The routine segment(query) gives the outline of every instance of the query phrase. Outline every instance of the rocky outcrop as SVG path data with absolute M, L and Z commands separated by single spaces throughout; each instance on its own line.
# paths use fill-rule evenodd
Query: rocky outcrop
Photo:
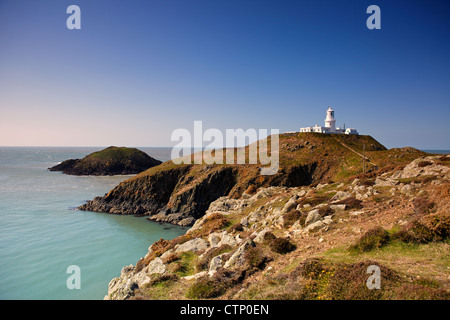
M 402 226 L 408 225 L 403 219 L 414 218 L 417 214 L 426 215 L 432 207 L 433 214 L 444 214 L 448 222 L 449 159 L 426 157 L 399 170 L 394 170 L 369 179 L 362 177 L 342 183 L 322 183 L 316 186 L 289 187 L 281 186 L 260 187 L 252 194 L 245 193 L 239 198 L 221 196 L 210 203 L 204 216 L 198 218 L 185 235 L 172 240 L 161 240 L 150 247 L 148 253 L 135 266 L 124 267 L 119 277 L 112 280 L 109 285 L 107 299 L 153 298 L 152 293 L 158 294 L 158 281 L 165 283 L 164 290 L 170 291 L 178 298 L 185 298 L 188 289 L 199 285 L 206 290 L 208 286 L 220 288 L 226 283 L 224 291 L 217 292 L 211 289 L 211 297 L 216 297 L 231 288 L 228 298 L 241 298 L 246 289 L 252 295 L 252 286 L 269 278 L 271 283 L 267 287 L 269 298 L 278 275 L 282 292 L 304 290 L 303 286 L 291 287 L 284 284 L 292 278 L 298 279 L 306 275 L 298 272 L 302 266 L 300 257 L 309 257 L 322 250 L 328 250 L 333 247 L 326 244 L 333 242 L 341 251 L 349 239 L 353 241 L 356 235 L 361 235 L 363 230 L 379 222 L 391 227 L 397 223 Z M 428 199 L 437 189 L 440 193 L 432 204 Z M 213 224 L 213 218 L 230 223 Z M 264 286 L 259 286 L 257 292 L 265 291 Z M 184 176 L 189 172 L 181 171 L 179 175 Z M 293 270 L 290 276 L 286 275 L 287 270 Z M 193 170 L 187 167 L 179 170 Z M 430 170 L 419 171 L 424 167 Z
M 176 165 L 170 160 L 123 182 L 104 196 L 97 197 L 83 205 L 78 209 L 115 214 L 140 215 L 148 216 L 150 220 L 171 223 L 186 226 L 192 225 L 209 210 L 220 212 L 231 212 L 246 204 L 236 199 L 245 199 L 259 189 L 259 198 L 268 196 L 264 193 L 270 187 L 295 187 L 318 184 L 323 185 L 337 177 L 358 173 L 360 169 L 351 164 L 359 157 L 328 134 L 280 134 L 279 167 L 278 173 L 271 175 L 260 175 L 261 164 L 184 164 Z M 368 152 L 387 152 L 386 148 L 369 136 L 343 137 L 339 138 L 356 150 L 362 149 L 362 145 L 366 143 Z M 284 212 L 294 209 L 295 199 L 284 207 Z M 223 196 L 233 200 L 221 203 L 215 201 Z M 214 202 L 217 208 L 209 207 Z
M 158 165 L 162 163 L 162 162 L 151 157 L 146 153 L 134 148 L 115 147 L 111 146 L 103 150 L 92 153 L 81 159 L 72 159 L 66 160 L 55 166 L 48 169 L 51 171 L 61 171 L 66 174 L 73 175 L 121 175 L 136 174 Z

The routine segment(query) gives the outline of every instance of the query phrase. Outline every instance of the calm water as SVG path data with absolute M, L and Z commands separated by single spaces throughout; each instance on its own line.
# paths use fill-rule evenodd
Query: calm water
M 161 238 L 170 239 L 185 233 L 186 228 L 165 224 L 163 225 L 140 218 L 79 211 L 72 209 L 87 200 L 107 192 L 120 182 L 131 176 L 97 177 L 81 177 L 64 175 L 58 172 L 49 172 L 47 168 L 69 158 L 79 158 L 102 148 L 18 148 L 0 147 L 0 299 L 102 299 L 107 292 L 107 285 L 111 279 L 118 276 L 123 266 L 136 263 L 138 259 L 146 253 L 149 246 L 155 241 Z M 81 289 L 67 289 L 66 280 L 71 274 L 65 273 L 69 265 L 79 265 L 81 272 Z M 170 148 L 139 148 L 155 158 L 164 161 L 170 159 Z

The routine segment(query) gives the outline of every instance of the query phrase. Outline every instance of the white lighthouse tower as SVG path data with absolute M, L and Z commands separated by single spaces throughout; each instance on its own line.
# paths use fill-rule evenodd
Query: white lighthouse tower
M 330 107 L 329 106 L 326 112 L 325 125 L 324 127 L 316 125 L 313 127 L 303 127 L 299 129 L 301 133 L 305 132 L 322 133 L 345 134 L 353 134 L 357 135 L 359 134 L 357 130 L 353 128 L 348 128 L 346 129 L 344 124 L 344 128 L 336 127 L 336 120 L 334 117 L 334 110 Z
M 336 121 L 334 117 L 334 110 L 330 107 L 328 107 L 327 113 L 325 121 L 325 128 L 328 128 L 327 132 L 336 132 L 336 128 L 335 125 Z

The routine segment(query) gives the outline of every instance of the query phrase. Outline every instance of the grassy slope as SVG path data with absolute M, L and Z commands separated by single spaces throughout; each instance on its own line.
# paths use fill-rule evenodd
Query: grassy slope
M 393 194 L 384 187 L 375 187 L 381 194 L 363 201 L 362 213 L 354 215 L 355 210 L 349 209 L 336 213 L 333 219 L 336 223 L 328 230 L 316 232 L 295 239 L 296 250 L 286 254 L 269 253 L 272 259 L 264 268 L 248 277 L 240 284 L 229 289 L 219 299 L 337 299 L 348 298 L 340 289 L 353 293 L 354 297 L 366 299 L 448 299 L 450 286 L 449 277 L 450 262 L 448 253 L 450 249 L 449 239 L 421 244 L 404 242 L 392 236 L 402 227 L 398 223 L 403 220 L 414 220 L 418 213 L 413 208 L 411 204 L 418 198 L 426 198 L 433 203 L 431 210 L 420 214 L 449 214 L 448 207 L 450 192 L 449 183 L 436 184 L 432 181 L 421 181 L 415 194 L 407 196 L 398 190 Z M 136 297 L 156 299 L 160 298 L 183 299 L 189 298 L 191 284 L 178 280 L 143 288 Z M 245 216 L 263 207 L 282 208 L 292 195 L 287 191 L 272 197 L 261 198 L 238 214 L 231 214 L 225 217 L 230 222 L 221 228 L 228 231 Z M 383 247 L 361 252 L 350 249 L 365 232 L 378 226 L 383 227 L 391 236 L 391 240 Z M 367 265 L 374 263 L 383 266 L 383 291 L 367 291 L 364 285 Z M 324 204 L 338 191 L 348 190 L 348 184 L 333 183 L 322 188 L 309 191 L 305 198 L 312 203 L 314 199 L 321 199 Z M 300 276 L 302 262 L 312 258 L 320 259 L 322 266 L 319 273 L 310 277 Z M 351 271 L 359 268 L 362 283 L 358 287 Z M 195 257 L 190 257 L 189 275 L 194 273 L 196 261 Z M 286 228 L 276 228 L 273 232 L 277 237 L 285 236 Z M 240 234 L 243 238 L 252 233 L 245 231 Z M 160 289 L 163 284 L 165 288 L 163 296 Z M 399 159 L 396 164 L 401 164 L 403 160 Z M 351 291 L 353 285 L 356 291 Z M 208 234 L 207 230 L 200 230 Z M 205 289 L 209 289 L 206 282 Z
M 313 163 L 318 163 L 318 166 L 326 166 L 330 172 L 327 176 L 329 180 L 340 181 L 362 173 L 362 158 L 357 154 L 342 145 L 340 142 L 344 143 L 349 147 L 357 152 L 362 153 L 363 145 L 366 145 L 366 157 L 370 158 L 373 162 L 382 167 L 389 165 L 404 165 L 416 158 L 427 155 L 426 153 L 413 149 L 405 153 L 398 149 L 394 149 L 388 150 L 382 145 L 370 136 L 332 135 L 328 134 L 306 133 L 296 133 L 294 134 L 281 134 L 279 139 L 280 151 L 279 158 L 281 170 L 287 170 L 293 166 L 306 165 Z M 171 161 L 166 161 L 160 165 L 151 168 L 141 173 L 135 177 L 131 178 L 133 180 L 170 170 L 180 166 L 186 166 L 187 164 L 176 165 Z M 241 180 L 251 180 L 259 175 L 260 164 L 250 165 L 237 165 L 240 169 L 239 176 Z M 203 165 L 195 165 L 189 172 L 190 176 L 198 178 L 213 167 L 204 163 Z M 371 169 L 374 165 L 367 163 L 366 170 Z M 214 166 L 231 166 L 228 164 L 214 164 Z M 247 145 L 246 160 L 248 164 L 248 147 Z

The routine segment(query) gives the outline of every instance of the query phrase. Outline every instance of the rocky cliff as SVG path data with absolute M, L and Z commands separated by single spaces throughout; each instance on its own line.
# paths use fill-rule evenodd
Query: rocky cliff
M 61 171 L 66 174 L 75 175 L 119 175 L 136 174 L 152 167 L 160 164 L 161 161 L 154 159 L 144 152 L 135 148 L 116 147 L 112 146 L 103 150 L 92 153 L 81 159 L 72 159 L 66 160 L 55 166 L 48 169 L 51 171 Z
M 381 167 L 404 163 L 425 154 L 411 147 L 408 151 L 400 151 L 396 149 L 389 150 L 369 136 L 332 135 L 309 133 L 297 133 L 279 135 L 279 169 L 276 174 L 264 176 L 260 174 L 261 164 L 184 164 L 176 165 L 170 160 L 123 182 L 104 196 L 98 197 L 79 207 L 78 209 L 116 214 L 148 215 L 151 220 L 167 222 L 186 226 L 191 225 L 206 212 L 211 202 L 223 196 L 238 198 L 246 191 L 273 186 L 296 187 L 346 179 L 361 172 L 363 163 L 361 155 L 365 145 L 366 155 L 366 170 L 371 173 Z
M 192 188 L 199 188 L 197 192 L 204 192 L 209 183 L 218 184 L 227 176 L 226 186 L 211 191 L 211 198 L 226 193 L 210 203 L 206 211 L 184 235 L 171 240 L 162 239 L 151 245 L 146 255 L 134 265 L 124 267 L 120 276 L 110 282 L 106 299 L 355 299 L 450 299 L 450 277 L 448 261 L 450 222 L 450 155 L 420 157 L 412 161 L 408 160 L 401 165 L 395 162 L 373 171 L 344 179 L 301 186 L 268 186 L 249 189 L 236 198 L 234 190 L 240 179 L 240 169 L 225 167 L 208 170 Z M 121 185 L 104 198 L 113 201 L 128 190 L 127 196 L 138 201 L 140 195 L 133 192 L 147 187 L 146 196 L 154 193 L 152 188 L 169 187 L 169 191 L 157 196 L 153 203 L 173 203 L 179 211 L 188 199 L 206 206 L 206 202 L 196 202 L 196 191 L 187 192 L 185 199 L 183 189 L 177 186 L 181 180 L 188 180 L 193 169 L 190 165 L 141 176 Z M 369 267 L 380 268 L 381 284 L 380 290 L 371 290 L 367 285 Z M 417 151 L 396 149 L 384 155 L 390 159 L 408 158 Z M 312 177 L 319 165 L 310 167 Z

